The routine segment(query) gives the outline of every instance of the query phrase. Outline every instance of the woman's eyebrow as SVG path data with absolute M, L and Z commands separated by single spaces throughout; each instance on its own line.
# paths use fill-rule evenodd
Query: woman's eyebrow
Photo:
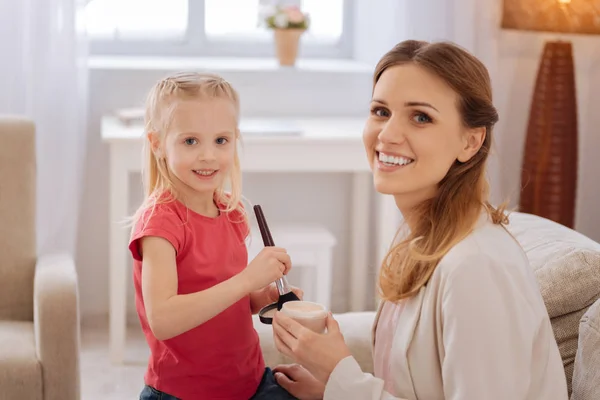
M 431 108 L 439 113 L 439 110 L 429 103 L 425 102 L 417 101 L 412 101 L 408 102 L 405 102 L 403 106 L 408 107 L 421 106 Z M 373 102 L 379 103 L 383 105 L 388 106 L 387 102 L 381 99 L 373 98 L 372 101 Z
M 429 103 L 425 102 L 406 102 L 405 105 L 406 107 L 421 106 L 430 108 L 438 112 L 439 114 L 439 110 L 437 110 L 434 106 Z

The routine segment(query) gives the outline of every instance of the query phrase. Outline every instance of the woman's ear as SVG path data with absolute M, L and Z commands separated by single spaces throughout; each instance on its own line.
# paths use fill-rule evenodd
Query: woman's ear
M 464 144 L 463 148 L 457 157 L 458 161 L 463 163 L 469 161 L 479 150 L 483 144 L 486 136 L 486 127 L 480 127 L 478 128 L 470 129 L 465 135 L 464 140 Z
M 160 144 L 159 134 L 156 132 L 148 132 L 147 134 L 147 138 L 151 146 L 152 151 L 158 159 L 159 158 L 164 158 L 164 153 Z

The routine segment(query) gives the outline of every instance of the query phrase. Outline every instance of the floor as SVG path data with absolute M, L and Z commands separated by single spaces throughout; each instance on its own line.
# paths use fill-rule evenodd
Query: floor
M 125 363 L 120 366 L 114 366 L 110 363 L 108 353 L 108 328 L 105 324 L 95 325 L 82 327 L 82 349 L 81 353 L 82 387 L 82 400 L 132 400 L 139 399 L 139 394 L 143 386 L 143 377 L 147 360 L 149 353 L 145 340 L 138 327 L 130 327 L 127 336 L 127 350 Z

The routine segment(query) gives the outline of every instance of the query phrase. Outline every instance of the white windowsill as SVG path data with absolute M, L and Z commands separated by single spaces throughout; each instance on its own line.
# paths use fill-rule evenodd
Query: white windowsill
M 364 73 L 372 74 L 374 66 L 353 60 L 299 58 L 295 67 L 281 67 L 275 58 L 254 58 L 230 57 L 226 58 L 208 57 L 161 57 L 139 56 L 90 56 L 88 60 L 88 68 L 99 70 L 170 70 L 205 69 L 218 71 L 239 72 L 299 71 L 304 72 Z

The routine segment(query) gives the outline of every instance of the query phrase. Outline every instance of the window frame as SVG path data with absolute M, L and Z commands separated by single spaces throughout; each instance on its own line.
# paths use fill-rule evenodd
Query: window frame
M 272 57 L 276 54 L 272 40 L 264 41 L 246 41 L 235 38 L 209 38 L 205 33 L 204 15 L 205 5 L 205 0 L 188 0 L 188 28 L 183 38 L 170 38 L 150 40 L 140 39 L 117 40 L 109 38 L 89 38 L 89 50 L 91 55 L 132 56 L 200 57 Z M 353 55 L 353 34 L 355 21 L 354 10 L 354 0 L 343 0 L 343 25 L 341 37 L 336 43 L 321 43 L 304 40 L 300 42 L 300 53 L 303 58 L 351 59 Z

